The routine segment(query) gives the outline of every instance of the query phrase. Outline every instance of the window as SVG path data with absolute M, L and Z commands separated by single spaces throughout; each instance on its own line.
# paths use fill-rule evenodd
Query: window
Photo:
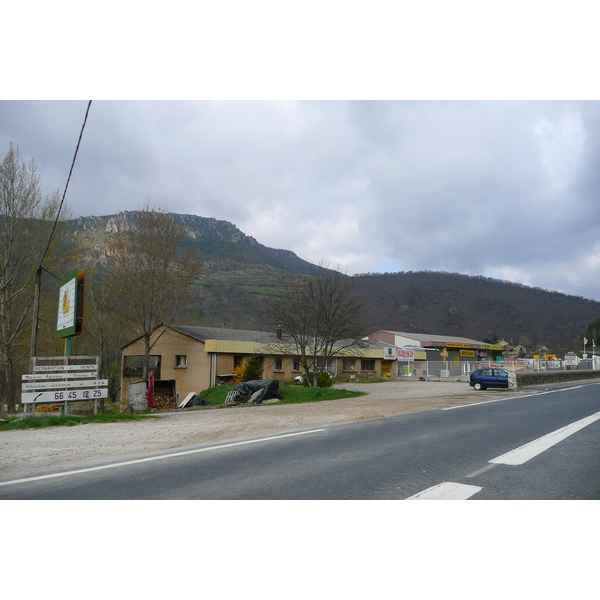
M 317 370 L 322 371 L 333 371 L 334 369 L 333 364 L 333 360 L 331 359 L 326 359 L 321 358 L 317 359 L 316 364 Z
M 292 371 L 296 372 L 300 371 L 300 364 L 298 360 L 297 359 L 293 359 L 292 366 Z
M 176 355 L 175 358 L 175 368 L 187 368 L 187 355 Z
M 365 359 L 361 360 L 361 371 L 375 371 L 375 360 L 373 359 Z
M 144 357 L 141 355 L 130 355 L 128 356 L 124 356 L 123 373 L 123 378 L 142 378 L 143 368 L 143 361 Z M 161 355 L 151 355 L 149 358 L 149 371 L 154 371 L 155 375 L 155 379 L 161 379 Z
M 344 358 L 343 361 L 343 370 L 346 371 L 351 371 L 355 370 L 355 367 L 356 359 L 348 359 Z
M 274 371 L 283 371 L 283 359 L 281 358 L 275 358 L 274 361 Z
M 243 356 L 239 355 L 235 355 L 233 358 L 233 368 L 236 369 L 242 367 L 243 363 Z

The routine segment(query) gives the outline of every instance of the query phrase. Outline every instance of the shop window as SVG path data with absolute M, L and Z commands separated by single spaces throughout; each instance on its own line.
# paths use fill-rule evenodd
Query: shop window
M 362 359 L 361 362 L 361 371 L 375 371 L 375 360 L 373 359 Z

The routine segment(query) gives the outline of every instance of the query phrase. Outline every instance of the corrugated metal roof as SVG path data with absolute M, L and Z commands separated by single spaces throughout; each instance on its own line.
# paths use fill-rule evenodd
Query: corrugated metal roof
M 454 336 L 449 336 L 433 334 L 412 333 L 384 330 L 388 333 L 408 338 L 427 343 L 439 342 L 443 344 L 448 343 L 461 343 L 479 345 L 486 345 L 487 343 L 479 340 L 475 340 L 467 338 Z

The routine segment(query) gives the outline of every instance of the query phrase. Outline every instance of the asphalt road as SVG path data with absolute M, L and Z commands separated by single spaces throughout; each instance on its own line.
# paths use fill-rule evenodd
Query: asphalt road
M 353 423 L 234 443 L 187 448 L 179 452 L 153 453 L 136 459 L 80 470 L 0 483 L 0 499 L 474 499 L 600 499 L 600 387 L 596 384 L 585 384 L 516 398 L 494 397 L 491 401 Z

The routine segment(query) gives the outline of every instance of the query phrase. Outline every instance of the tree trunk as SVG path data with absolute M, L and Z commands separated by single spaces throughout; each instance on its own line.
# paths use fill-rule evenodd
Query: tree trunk
M 11 350 L 11 345 L 9 339 L 10 334 L 8 322 L 9 317 L 6 303 L 3 296 L 0 300 L 0 334 L 1 338 L 0 345 L 0 361 L 2 372 L 0 375 L 1 388 L 0 386 L 0 403 L 7 405 L 8 412 L 15 412 L 15 400 L 13 384 L 13 368 Z

